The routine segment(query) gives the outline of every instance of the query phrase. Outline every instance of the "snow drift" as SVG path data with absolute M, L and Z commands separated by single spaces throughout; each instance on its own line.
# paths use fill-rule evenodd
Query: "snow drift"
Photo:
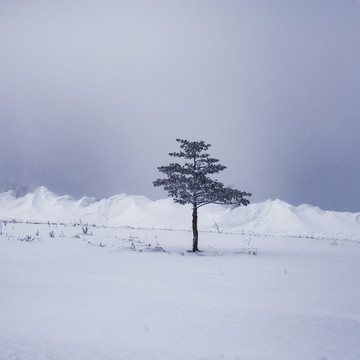
M 191 224 L 191 207 L 174 204 L 171 198 L 153 201 L 143 196 L 131 196 L 124 194 L 117 195 L 98 201 L 94 198 L 84 197 L 79 200 L 67 195 L 59 196 L 44 187 L 38 187 L 34 193 L 29 193 L 23 197 L 17 199 L 14 193 L 10 191 L 0 194 L 0 220 L 10 220 L 40 222 L 61 222 L 68 223 L 82 221 L 92 224 L 108 226 L 126 226 L 157 229 L 162 228 L 181 230 L 190 230 Z M 267 200 L 267 201 L 233 209 L 227 207 L 211 205 L 199 209 L 199 231 L 242 232 L 257 234 L 305 236 L 343 237 L 358 238 L 360 233 L 360 213 L 325 211 L 310 205 L 303 205 L 296 207 L 279 200 Z

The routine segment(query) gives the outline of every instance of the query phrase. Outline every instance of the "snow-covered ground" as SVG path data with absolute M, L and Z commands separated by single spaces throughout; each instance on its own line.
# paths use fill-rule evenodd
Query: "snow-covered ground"
M 216 207 L 205 207 L 200 210 L 200 254 L 187 253 L 191 246 L 191 209 L 171 204 L 170 199 L 153 202 L 143 197 L 118 196 L 97 202 L 87 198 L 79 200 L 58 196 L 42 187 L 35 192 L 17 200 L 9 193 L 0 194 L 0 303 L 0 360 L 77 359 L 91 360 L 185 359 L 360 359 L 360 234 L 359 214 L 327 212 L 307 205 L 295 207 L 280 201 L 271 201 L 233 210 Z
M 39 187 L 34 193 L 30 193 L 23 197 L 16 199 L 12 190 L 0 195 L 0 219 L 7 220 L 13 220 L 51 222 L 61 222 L 68 223 L 82 221 L 91 224 L 110 226 L 128 226 L 155 229 L 167 228 L 175 230 L 187 230 L 191 228 L 191 207 L 173 203 L 171 198 L 156 201 L 152 201 L 143 196 L 129 196 L 125 194 L 117 195 L 110 198 L 97 201 L 93 198 L 85 197 L 79 200 L 74 199 L 68 195 L 58 196 L 44 187 Z M 328 237 L 360 239 L 360 213 L 349 213 L 325 211 L 310 205 L 303 205 L 296 207 L 279 200 L 272 201 L 268 201 L 234 209 L 217 206 L 205 206 L 199 210 L 199 226 L 200 230 L 240 233 L 244 232 L 255 234 L 301 236 Z

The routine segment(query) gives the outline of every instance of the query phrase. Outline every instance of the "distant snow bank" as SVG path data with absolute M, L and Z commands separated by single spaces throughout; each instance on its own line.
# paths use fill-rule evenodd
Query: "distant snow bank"
M 109 226 L 125 226 L 162 229 L 191 230 L 191 207 L 174 204 L 171 198 L 153 201 L 143 196 L 131 196 L 124 194 L 117 195 L 98 201 L 94 198 L 84 197 L 78 200 L 68 195 L 59 196 L 44 187 L 38 187 L 34 193 L 30 193 L 20 198 L 16 198 L 14 193 L 10 191 L 0 194 L 0 219 L 37 222 L 60 222 L 69 223 L 81 220 L 86 223 Z M 242 232 L 256 234 L 326 237 L 347 238 L 360 238 L 360 213 L 325 211 L 310 205 L 303 205 L 296 207 L 279 200 L 267 200 L 267 201 L 233 209 L 227 207 L 211 205 L 199 209 L 199 231 Z

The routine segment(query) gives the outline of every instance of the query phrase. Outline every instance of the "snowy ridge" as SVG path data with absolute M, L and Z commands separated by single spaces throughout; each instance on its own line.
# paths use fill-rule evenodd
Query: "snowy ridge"
M 7 220 L 46 222 L 63 222 L 68 223 L 81 220 L 92 224 L 110 226 L 125 226 L 149 228 L 164 228 L 180 230 L 189 230 L 191 225 L 191 207 L 174 204 L 171 198 L 153 201 L 143 196 L 131 196 L 124 194 L 117 195 L 98 201 L 94 198 L 84 197 L 79 200 L 67 195 L 59 196 L 44 187 L 38 187 L 34 193 L 30 193 L 18 199 L 11 190 L 0 195 L 0 220 Z M 199 229 L 205 231 L 236 232 L 242 232 L 273 235 L 314 236 L 358 237 L 360 233 L 360 213 L 325 211 L 310 205 L 293 206 L 283 201 L 277 200 L 267 200 L 267 201 L 233 209 L 220 206 L 207 206 L 199 210 Z

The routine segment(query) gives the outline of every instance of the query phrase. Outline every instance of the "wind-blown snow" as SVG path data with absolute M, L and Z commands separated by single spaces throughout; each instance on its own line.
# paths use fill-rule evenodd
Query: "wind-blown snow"
M 68 223 L 81 221 L 93 224 L 111 226 L 127 226 L 147 228 L 190 229 L 191 223 L 191 207 L 173 203 L 171 198 L 153 201 L 143 196 L 130 196 L 122 194 L 98 201 L 94 198 L 84 197 L 78 200 L 66 195 L 58 196 L 44 187 L 39 187 L 34 193 L 30 193 L 21 198 L 15 198 L 12 191 L 0 194 L 0 219 L 45 222 L 61 222 Z M 357 237 L 360 232 L 360 213 L 325 211 L 310 205 L 303 205 L 296 207 L 279 200 L 269 200 L 264 202 L 251 204 L 249 206 L 232 209 L 220 206 L 206 206 L 199 210 L 199 230 L 227 232 L 244 232 L 256 234 L 269 234 L 322 236 Z

